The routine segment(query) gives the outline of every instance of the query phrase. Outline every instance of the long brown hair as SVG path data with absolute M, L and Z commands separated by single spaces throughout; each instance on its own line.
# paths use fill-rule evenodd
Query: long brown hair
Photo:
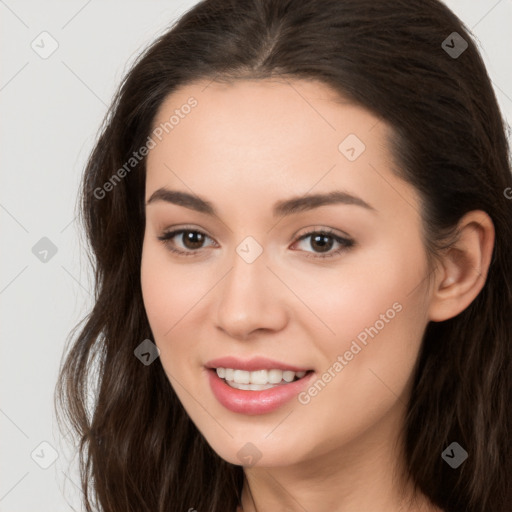
M 398 165 L 395 172 L 420 192 L 426 248 L 433 257 L 450 242 L 458 221 L 467 212 L 480 208 L 490 215 L 497 234 L 487 281 L 476 299 L 454 319 L 427 324 L 417 366 L 404 429 L 407 472 L 415 487 L 446 512 L 509 512 L 512 508 L 511 485 L 512 406 L 512 187 L 511 166 L 505 126 L 485 66 L 467 27 L 438 0 L 206 0 L 197 4 L 141 54 L 123 81 L 108 112 L 84 172 L 79 216 L 89 241 L 95 273 L 95 303 L 91 312 L 73 331 L 79 330 L 64 359 L 56 389 L 56 404 L 72 427 L 79 446 L 81 478 L 87 511 L 97 509 L 111 512 L 234 511 L 240 500 L 244 469 L 223 460 L 213 451 L 187 415 L 170 384 L 159 359 L 145 367 L 134 355 L 134 348 L 152 335 L 142 301 L 140 267 L 145 221 L 145 157 L 107 189 L 105 185 L 147 141 L 157 110 L 167 96 L 179 87 L 198 80 L 263 79 L 276 76 L 319 80 L 388 123 L 394 134 L 390 144 Z M 455 440 L 470 454 L 458 469 L 450 468 L 440 455 Z M 455 31 L 469 46 L 459 55 L 453 54 Z M 88 397 L 95 397 L 91 411 L 88 407 Z M 465 46 L 459 38 L 457 50 Z

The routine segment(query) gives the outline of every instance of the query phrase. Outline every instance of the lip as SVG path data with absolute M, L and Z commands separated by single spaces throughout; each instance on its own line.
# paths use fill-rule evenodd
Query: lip
M 302 378 L 287 384 L 280 384 L 269 389 L 258 391 L 242 390 L 230 387 L 225 381 L 218 376 L 215 369 L 209 368 L 207 371 L 210 386 L 213 393 L 221 405 L 233 412 L 248 415 L 258 415 L 268 413 L 277 409 L 298 395 L 309 383 L 316 373 L 312 370 Z
M 243 360 L 232 356 L 228 356 L 208 361 L 205 365 L 206 368 L 211 369 L 220 368 L 218 367 L 237 369 L 248 371 L 254 371 L 262 369 L 276 369 L 287 370 L 296 372 L 312 370 L 309 368 L 303 368 L 291 365 L 281 362 L 263 357 L 255 357 L 248 360 Z

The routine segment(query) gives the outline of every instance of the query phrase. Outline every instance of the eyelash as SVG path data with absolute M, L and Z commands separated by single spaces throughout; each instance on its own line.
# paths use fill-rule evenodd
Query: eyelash
M 332 238 L 342 246 L 342 247 L 325 255 L 320 255 L 316 254 L 312 256 L 311 253 L 307 253 L 306 257 L 317 259 L 327 259 L 338 255 L 350 248 L 355 244 L 354 240 L 336 235 L 335 232 L 329 229 L 324 229 L 316 231 L 311 231 L 301 236 L 296 240 L 299 242 L 313 235 L 323 235 Z M 163 235 L 156 237 L 165 245 L 167 249 L 182 256 L 196 256 L 201 249 L 184 251 L 173 247 L 171 243 L 171 239 L 180 234 L 187 232 L 198 233 L 207 238 L 211 238 L 200 230 L 189 228 L 180 228 L 180 229 L 164 232 Z

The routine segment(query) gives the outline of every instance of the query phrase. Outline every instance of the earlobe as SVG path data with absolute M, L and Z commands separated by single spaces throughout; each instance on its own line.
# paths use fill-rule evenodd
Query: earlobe
M 458 226 L 459 236 L 456 242 L 442 255 L 430 301 L 429 316 L 430 321 L 443 321 L 454 317 L 463 311 L 470 305 L 480 292 L 485 284 L 493 252 L 495 236 L 494 224 L 488 214 L 480 210 L 468 212 L 461 220 Z

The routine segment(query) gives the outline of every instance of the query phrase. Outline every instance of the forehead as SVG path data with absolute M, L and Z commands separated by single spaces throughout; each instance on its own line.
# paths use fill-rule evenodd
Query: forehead
M 153 122 L 152 131 L 156 146 L 148 155 L 148 168 L 153 171 L 158 161 L 186 162 L 189 171 L 198 164 L 206 172 L 220 162 L 225 173 L 229 168 L 253 169 L 260 174 L 267 172 L 275 173 L 277 169 L 288 164 L 297 169 L 306 165 L 320 168 L 325 160 L 338 161 L 340 156 L 339 144 L 350 135 L 352 140 L 358 138 L 365 147 L 365 152 L 377 143 L 382 147 L 381 133 L 383 126 L 374 116 L 365 110 L 348 102 L 329 87 L 321 82 L 297 80 L 239 80 L 230 83 L 202 82 L 187 85 L 170 94 L 161 105 Z M 209 161 L 206 170 L 203 162 L 207 157 Z M 374 130 L 379 123 L 382 129 Z
M 352 103 L 321 82 L 297 80 L 240 80 L 230 83 L 202 82 L 186 85 L 169 95 L 159 109 L 153 123 L 152 132 L 159 130 L 161 140 L 154 138 L 156 145 L 148 154 L 146 200 L 159 187 L 177 188 L 205 196 L 211 192 L 232 190 L 234 195 L 248 193 L 264 198 L 274 195 L 277 201 L 284 196 L 305 194 L 309 191 L 322 192 L 342 188 L 363 195 L 368 202 L 376 206 L 385 199 L 396 202 L 397 188 L 385 184 L 396 180 L 391 171 L 393 163 L 388 146 L 389 127 L 370 112 Z
M 337 139 L 347 130 L 357 132 L 362 136 L 378 123 L 378 119 L 366 110 L 353 104 L 324 83 L 317 81 L 274 79 L 268 80 L 238 80 L 227 83 L 211 82 L 203 81 L 183 86 L 169 95 L 161 105 L 153 122 L 153 128 L 164 126 L 175 113 L 172 128 L 165 133 L 176 138 L 180 132 L 186 132 L 187 118 L 194 118 L 194 133 L 202 137 L 207 130 L 209 136 L 203 140 L 218 142 L 216 135 L 221 129 L 224 133 L 229 132 L 234 142 L 247 142 L 247 134 L 256 142 L 263 140 L 276 142 L 273 137 L 277 129 L 283 142 L 289 140 L 286 134 L 293 132 L 295 140 L 301 129 L 304 136 L 313 129 L 322 136 L 331 135 L 326 142 Z M 193 100 L 197 103 L 192 109 L 187 106 Z M 290 126 L 290 120 L 296 123 Z

